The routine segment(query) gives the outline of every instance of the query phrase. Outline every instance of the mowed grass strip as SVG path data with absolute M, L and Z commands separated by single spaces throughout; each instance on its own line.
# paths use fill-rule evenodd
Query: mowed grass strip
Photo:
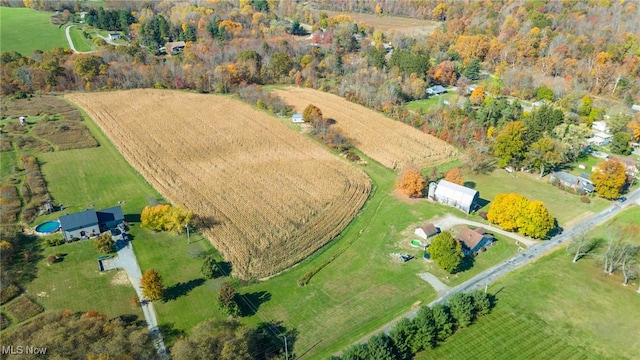
M 29 56 L 36 50 L 48 51 L 56 47 L 69 48 L 65 35 L 65 28 L 50 23 L 50 16 L 54 13 L 42 12 L 27 8 L 18 8 L 0 7 L 0 47 L 2 52 L 9 51 L 16 51 L 25 56 Z
M 226 97 L 157 90 L 135 90 L 106 93 L 72 94 L 66 96 L 84 108 L 108 135 L 126 159 L 157 189 L 175 205 L 181 205 L 193 210 L 205 235 L 233 266 L 235 273 L 244 278 L 261 277 L 272 275 L 304 259 L 340 233 L 366 201 L 370 190 L 370 181 L 362 171 L 281 124 L 278 120 L 243 103 Z
M 325 117 L 336 121 L 335 126 L 339 128 L 355 147 L 373 159 L 391 169 L 400 170 L 407 164 L 413 164 L 421 168 L 441 164 L 452 160 L 457 157 L 457 151 L 450 145 L 445 142 L 408 125 L 391 119 L 380 113 L 349 101 L 336 95 L 308 88 L 291 88 L 284 90 L 274 90 L 273 93 L 283 99 L 298 112 L 302 113 L 307 106 L 311 104 L 319 108 Z
M 77 51 L 82 52 L 87 52 L 95 50 L 96 46 L 93 43 L 91 39 L 84 37 L 83 32 L 83 27 L 73 26 L 70 30 L 70 36 Z

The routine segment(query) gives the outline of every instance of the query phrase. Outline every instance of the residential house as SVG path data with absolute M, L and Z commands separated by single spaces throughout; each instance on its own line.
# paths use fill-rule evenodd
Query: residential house
M 486 247 L 493 243 L 494 239 L 493 235 L 487 234 L 484 228 L 480 227 L 475 229 L 466 228 L 462 229 L 458 235 L 454 238 L 462 243 L 462 249 L 464 254 L 468 256 L 478 252 L 482 247 Z
M 595 134 L 595 132 L 609 133 L 611 129 L 610 128 L 606 123 L 605 121 L 594 121 L 592 124 L 592 130 Z
M 433 223 L 428 223 L 419 228 L 415 229 L 414 234 L 423 239 L 428 239 L 436 235 L 440 232 L 438 228 L 437 229 Z
M 108 35 L 108 39 L 111 40 L 116 40 L 121 38 L 121 35 L 118 33 L 111 33 Z
M 429 195 L 439 203 L 457 208 L 468 214 L 473 211 L 478 207 L 479 193 L 478 191 L 444 180 L 440 180 L 433 191 L 431 184 L 430 186 Z
M 443 86 L 439 85 L 435 85 L 426 89 L 427 94 L 432 95 L 438 95 L 442 94 L 447 93 L 447 91 Z
M 98 211 L 90 209 L 75 213 L 61 216 L 59 220 L 63 236 L 65 240 L 69 241 L 75 238 L 80 239 L 85 239 L 99 234 L 103 232 L 116 227 L 120 224 L 124 222 L 124 216 L 120 205 L 114 207 Z
M 166 51 L 168 55 L 174 55 L 183 52 L 186 45 L 185 41 L 178 41 L 174 42 L 167 42 L 165 45 L 165 51 Z
M 636 104 L 633 104 L 631 110 L 632 108 L 632 111 L 640 112 L 640 105 Z
M 576 192 L 583 195 L 594 191 L 594 186 L 592 182 L 587 178 L 581 176 L 579 177 L 569 173 L 558 171 L 560 172 L 555 172 L 550 175 L 550 182 L 554 185 L 572 189 Z

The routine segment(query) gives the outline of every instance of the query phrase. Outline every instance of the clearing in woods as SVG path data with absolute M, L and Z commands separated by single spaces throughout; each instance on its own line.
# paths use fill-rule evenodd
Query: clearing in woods
M 442 24 L 441 22 L 403 17 L 397 16 L 370 14 L 355 12 L 342 12 L 319 10 L 315 12 L 317 16 L 321 12 L 325 12 L 330 18 L 339 15 L 347 15 L 355 22 L 367 24 L 377 30 L 381 30 L 386 33 L 394 32 L 416 37 L 425 37 L 429 35 Z
M 450 145 L 443 141 L 403 123 L 390 119 L 375 111 L 351 102 L 339 96 L 316 90 L 305 88 L 295 88 L 291 87 L 284 90 L 273 90 L 274 94 L 282 98 L 297 111 L 301 112 L 310 104 L 314 105 L 321 110 L 325 118 L 330 118 L 336 121 L 336 125 L 353 144 L 358 149 L 386 167 L 396 170 L 402 169 L 405 164 L 412 163 L 421 168 L 436 165 L 453 160 L 457 155 L 457 151 Z
M 304 259 L 340 233 L 360 209 L 368 197 L 372 185 L 365 173 L 283 125 L 278 120 L 243 103 L 226 97 L 149 89 L 100 93 L 76 93 L 65 96 L 84 109 L 103 130 L 126 159 L 166 198 L 174 204 L 184 206 L 193 211 L 204 234 L 232 265 L 237 275 L 243 278 L 258 278 L 272 275 Z

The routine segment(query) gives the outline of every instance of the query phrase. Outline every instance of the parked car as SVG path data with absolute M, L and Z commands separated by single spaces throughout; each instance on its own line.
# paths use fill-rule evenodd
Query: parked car
M 620 197 L 618 200 L 618 202 L 622 203 L 626 201 L 628 199 L 625 197 Z

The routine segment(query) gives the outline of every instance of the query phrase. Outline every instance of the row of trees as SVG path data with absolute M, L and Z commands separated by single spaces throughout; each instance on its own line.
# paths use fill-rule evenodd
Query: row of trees
M 489 313 L 493 305 L 492 296 L 483 292 L 475 291 L 470 293 L 456 293 L 450 297 L 447 304 L 439 303 L 432 307 L 422 306 L 413 319 L 405 318 L 401 320 L 393 327 L 388 335 L 382 333 L 374 336 L 365 343 L 353 345 L 343 350 L 343 355 L 331 359 L 358 360 L 381 359 L 412 359 L 415 354 L 421 351 L 434 348 L 451 336 L 458 330 L 469 326 L 477 319 Z

